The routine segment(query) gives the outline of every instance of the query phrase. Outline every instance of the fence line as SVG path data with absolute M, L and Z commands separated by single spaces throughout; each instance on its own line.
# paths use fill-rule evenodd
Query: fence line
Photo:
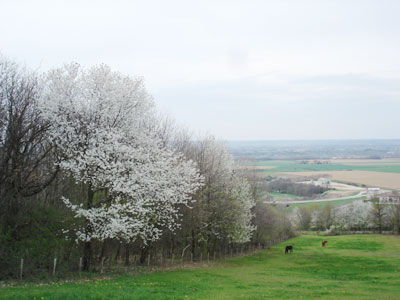
M 140 263 L 137 258 L 140 257 L 136 254 L 129 256 L 129 261 L 123 260 L 121 256 L 113 259 L 112 256 L 107 256 L 97 257 L 93 259 L 92 270 L 103 274 L 107 272 L 126 270 L 143 270 L 146 266 L 147 269 L 176 267 L 183 266 L 187 263 L 194 264 L 201 263 L 199 264 L 214 262 L 220 260 L 224 261 L 229 258 L 240 257 L 247 255 L 251 255 L 258 251 L 269 248 L 286 240 L 287 237 L 268 241 L 264 243 L 253 244 L 217 249 L 206 252 L 206 262 L 203 258 L 204 251 L 198 252 L 196 257 L 191 250 L 189 254 L 185 253 L 186 247 L 183 250 L 180 259 L 176 260 L 176 256 L 174 252 L 169 255 L 165 254 L 161 251 L 157 254 L 157 249 L 148 253 L 143 263 Z M 57 256 L 53 260 L 53 265 L 49 273 L 54 277 L 58 277 L 64 273 L 74 272 L 70 260 L 63 261 L 59 259 L 59 265 L 57 262 Z M 29 259 L 21 257 L 19 267 L 19 279 L 27 278 L 28 274 L 24 270 L 24 264 L 29 264 Z M 79 256 L 79 262 L 78 267 L 75 272 L 81 273 L 83 268 L 83 258 Z M 134 264 L 129 264 L 132 259 Z

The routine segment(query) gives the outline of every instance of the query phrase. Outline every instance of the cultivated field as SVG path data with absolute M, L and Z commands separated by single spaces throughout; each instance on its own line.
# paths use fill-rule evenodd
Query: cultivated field
M 359 160 L 353 159 L 351 160 L 316 160 L 312 161 L 298 160 L 277 160 L 255 161 L 243 163 L 243 166 L 257 168 L 266 175 L 273 175 L 273 173 L 290 172 L 300 172 L 323 171 L 369 171 L 373 172 L 396 173 L 400 174 L 400 163 L 399 159 L 365 160 Z
M 262 170 L 267 170 L 276 168 L 276 166 L 243 166 L 241 167 L 245 169 Z
M 133 277 L 125 276 L 107 280 L 79 283 L 70 283 L 42 286 L 21 286 L 0 288 L 0 299 L 18 300 L 31 299 L 148 299 L 313 299 L 400 299 L 400 237 L 376 235 L 322 237 L 311 235 L 304 235 L 248 257 L 228 260 L 217 265 L 195 269 L 156 272 Z M 293 254 L 284 255 L 284 245 L 292 244 L 294 248 Z M 320 247 L 323 238 L 329 241 L 325 248 Z
M 339 159 L 329 160 L 329 162 L 334 163 L 346 165 L 354 165 L 371 166 L 375 166 L 396 165 L 400 165 L 400 158 L 387 158 L 383 159 Z
M 362 184 L 369 186 L 379 187 L 391 189 L 396 189 L 400 188 L 400 174 L 396 173 L 389 173 L 379 172 L 365 171 L 354 170 L 350 171 L 325 171 L 293 172 L 286 172 L 280 173 L 280 175 L 293 177 L 314 176 L 329 177 L 330 179 L 344 182 Z
M 246 162 L 244 167 L 256 169 L 263 176 L 279 176 L 295 178 L 301 180 L 308 177 L 328 177 L 333 180 L 350 183 L 362 184 L 366 185 L 391 189 L 396 189 L 400 188 L 400 158 L 391 158 L 389 159 L 348 159 L 326 160 L 312 160 L 308 161 L 302 160 L 273 160 Z

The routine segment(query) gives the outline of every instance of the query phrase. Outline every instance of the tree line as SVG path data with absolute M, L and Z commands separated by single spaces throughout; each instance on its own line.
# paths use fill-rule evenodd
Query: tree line
M 293 235 L 289 220 L 284 212 L 257 202 L 258 178 L 237 169 L 231 155 L 223 142 L 210 135 L 193 138 L 192 134 L 169 119 L 158 115 L 153 99 L 146 90 L 142 78 L 133 78 L 114 71 L 105 65 L 84 68 L 75 63 L 51 70 L 44 74 L 37 74 L 1 56 L 0 64 L 0 278 L 16 277 L 19 258 L 24 258 L 28 275 L 51 269 L 52 258 L 57 257 L 59 265 L 67 270 L 75 270 L 77 258 L 82 258 L 83 271 L 93 271 L 98 261 L 124 261 L 128 266 L 131 253 L 139 254 L 141 264 L 155 248 L 171 255 L 187 250 L 195 258 L 206 253 L 225 250 L 237 245 L 254 245 Z
M 293 182 L 292 180 L 283 178 L 280 178 L 270 181 L 265 184 L 265 190 L 269 192 L 275 192 L 287 194 L 292 194 L 297 195 L 303 197 L 311 197 L 316 195 L 321 194 L 329 190 L 329 188 L 320 185 L 301 183 Z
M 322 206 L 315 205 L 295 207 L 291 217 L 292 221 L 299 230 L 307 230 L 326 231 L 331 234 L 342 231 L 374 231 L 380 233 L 384 231 L 390 231 L 400 235 L 400 205 L 392 204 L 381 204 L 378 197 L 373 197 L 368 200 L 357 200 L 351 203 L 342 206 L 334 207 L 328 203 Z

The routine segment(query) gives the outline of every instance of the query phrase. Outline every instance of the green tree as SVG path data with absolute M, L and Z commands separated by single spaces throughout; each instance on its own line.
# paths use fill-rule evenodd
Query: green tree
M 374 197 L 371 199 L 372 203 L 372 207 L 370 212 L 371 220 L 375 227 L 376 228 L 378 229 L 379 233 L 382 233 L 382 231 L 384 224 L 384 217 L 386 216 L 386 212 L 384 211 L 384 207 L 380 202 L 378 197 Z

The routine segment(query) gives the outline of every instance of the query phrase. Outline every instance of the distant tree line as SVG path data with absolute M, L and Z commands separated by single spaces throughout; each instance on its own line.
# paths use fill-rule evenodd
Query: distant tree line
M 369 200 L 357 200 L 351 203 L 337 207 L 333 207 L 329 202 L 322 206 L 314 205 L 296 207 L 291 216 L 292 221 L 297 228 L 301 230 L 307 230 L 328 231 L 332 233 L 343 231 L 372 231 L 380 233 L 384 231 L 390 231 L 400 235 L 400 205 L 395 205 L 381 204 L 378 198 L 375 197 Z
M 286 238 L 294 234 L 288 217 L 284 212 L 257 202 L 260 181 L 251 174 L 236 169 L 233 159 L 224 143 L 209 135 L 194 138 L 188 131 L 178 126 L 172 121 L 157 114 L 152 98 L 145 89 L 142 79 L 123 75 L 102 64 L 85 70 L 77 64 L 70 64 L 43 74 L 36 74 L 1 56 L 0 61 L 0 278 L 17 277 L 19 261 L 24 257 L 24 276 L 47 274 L 51 269 L 54 256 L 58 258 L 58 267 L 66 271 L 77 271 L 80 257 L 83 271 L 93 271 L 100 261 L 110 263 L 123 261 L 129 266 L 132 254 L 139 255 L 139 263 L 143 264 L 149 253 L 165 253 L 172 257 L 187 251 L 195 259 L 207 253 L 224 252 L 234 247 L 264 244 L 272 240 Z
M 280 178 L 266 183 L 265 187 L 267 191 L 272 192 L 283 193 L 288 194 L 292 194 L 304 197 L 311 197 L 318 194 L 321 194 L 329 190 L 328 188 L 323 186 L 311 184 L 298 183 L 291 181 L 293 180 Z

